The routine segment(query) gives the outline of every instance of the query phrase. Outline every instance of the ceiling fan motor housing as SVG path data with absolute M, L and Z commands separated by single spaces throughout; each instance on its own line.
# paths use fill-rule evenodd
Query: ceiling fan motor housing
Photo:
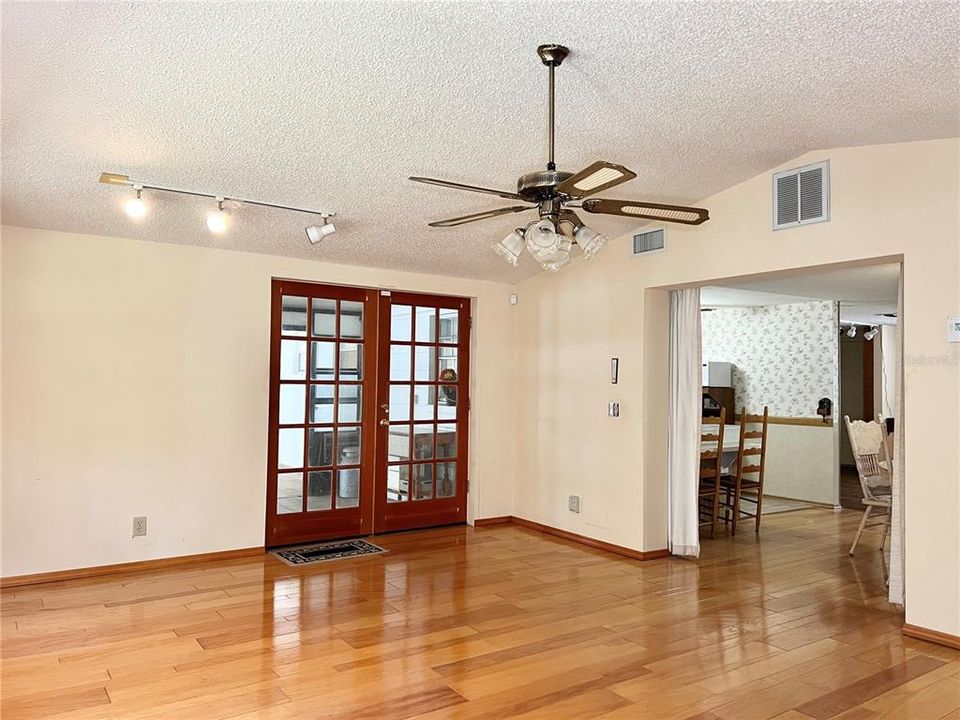
M 556 196 L 555 188 L 562 182 L 573 175 L 572 173 L 554 170 L 544 170 L 525 174 L 519 179 L 517 185 L 517 193 L 531 202 L 538 203 L 543 200 L 552 198 Z

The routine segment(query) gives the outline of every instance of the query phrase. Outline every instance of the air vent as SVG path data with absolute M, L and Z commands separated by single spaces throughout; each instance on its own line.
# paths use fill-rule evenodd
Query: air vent
M 658 229 L 637 234 L 633 236 L 632 254 L 634 257 L 646 254 L 661 252 L 666 251 L 666 245 L 665 228 Z
M 829 161 L 819 163 L 779 173 L 773 174 L 773 229 L 776 230 L 829 220 Z

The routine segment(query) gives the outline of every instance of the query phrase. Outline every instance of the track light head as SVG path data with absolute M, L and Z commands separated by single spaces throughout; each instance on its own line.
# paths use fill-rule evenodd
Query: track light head
M 853 338 L 856 336 L 857 332 L 857 326 L 855 325 L 850 325 L 850 326 L 846 332 L 847 337 Z
M 228 216 L 223 206 L 223 198 L 217 198 L 217 210 L 210 212 L 207 216 L 206 223 L 209 230 L 216 234 L 221 234 L 226 231 L 228 223 Z
M 136 191 L 136 196 L 128 201 L 125 206 L 125 212 L 132 220 L 141 220 L 147 213 L 147 207 L 142 198 L 142 187 L 135 187 Z
M 869 330 L 865 332 L 863 336 L 866 341 L 872 341 L 876 337 L 879 332 L 879 328 L 876 326 L 872 326 Z
M 314 245 L 319 243 L 327 236 L 333 234 L 336 230 L 335 225 L 329 221 L 329 216 L 324 215 L 322 218 L 322 224 L 318 225 L 310 225 L 305 228 L 306 234 L 310 243 Z

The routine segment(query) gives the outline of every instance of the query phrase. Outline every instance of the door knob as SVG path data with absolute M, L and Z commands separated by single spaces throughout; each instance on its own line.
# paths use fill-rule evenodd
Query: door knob
M 381 426 L 385 426 L 389 425 L 389 420 L 387 419 L 382 419 L 378 422 Z

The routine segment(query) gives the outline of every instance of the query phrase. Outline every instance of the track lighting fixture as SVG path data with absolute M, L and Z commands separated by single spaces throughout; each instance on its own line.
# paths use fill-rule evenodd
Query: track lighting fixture
M 223 198 L 217 198 L 217 209 L 211 212 L 207 215 L 206 222 L 208 229 L 215 234 L 223 234 L 227 228 L 228 221 L 228 217 L 223 205 Z
M 305 230 L 310 243 L 315 245 L 321 242 L 323 238 L 334 233 L 336 230 L 334 224 L 329 221 L 329 216 L 322 215 L 322 224 L 318 225 L 311 225 L 306 227 Z
M 311 225 L 305 228 L 308 238 L 312 244 L 317 244 L 324 237 L 333 233 L 336 229 L 330 220 L 336 213 L 282 205 L 254 200 L 219 195 L 151 184 L 132 180 L 126 175 L 104 172 L 100 174 L 99 182 L 105 184 L 132 187 L 136 192 L 136 197 L 129 200 L 125 205 L 125 213 L 134 220 L 142 219 L 147 213 L 148 208 L 142 199 L 143 189 L 212 199 L 217 202 L 217 209 L 208 214 L 206 220 L 209 231 L 219 234 L 224 233 L 229 227 L 230 215 L 225 206 L 227 202 L 238 205 L 251 205 L 319 216 L 323 219 L 322 225 Z
M 876 326 L 871 326 L 869 330 L 865 332 L 863 336 L 866 341 L 872 341 L 876 337 L 879 332 L 879 328 Z
M 125 206 L 125 212 L 131 219 L 138 220 L 142 219 L 147 213 L 147 208 L 142 198 L 142 187 L 134 186 L 136 192 L 136 196 L 128 201 Z
M 857 333 L 857 329 L 856 325 L 850 325 L 850 326 L 846 332 L 847 337 L 853 338 L 855 337 Z

